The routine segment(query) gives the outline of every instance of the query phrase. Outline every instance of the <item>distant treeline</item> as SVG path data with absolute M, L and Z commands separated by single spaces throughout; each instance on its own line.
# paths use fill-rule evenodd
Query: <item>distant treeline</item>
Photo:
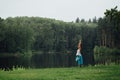
M 59 52 L 72 51 L 77 49 L 77 44 L 80 38 L 81 39 L 82 39 L 84 45 L 84 42 L 88 42 L 85 44 L 89 43 L 88 47 L 91 48 L 94 44 L 95 43 L 90 41 L 95 41 L 92 39 L 95 39 L 95 29 L 97 25 L 96 23 L 91 23 L 83 22 L 77 23 L 69 22 L 69 23 L 56 20 L 52 19 L 36 17 L 18 17 L 12 18 L 10 17 L 6 19 L 0 19 L 0 35 L 1 33 L 0 40 L 0 52 L 14 53 L 19 52 L 26 52 L 30 50 L 34 51 L 53 52 Z
M 78 17 L 75 22 L 65 22 L 53 19 L 37 17 L 13 17 L 15 18 L 9 17 L 5 19 L 0 18 L 0 54 L 24 54 L 22 55 L 28 54 L 32 56 L 33 55 L 36 53 L 58 53 L 56 52 L 67 54 L 74 54 L 76 53 L 77 45 L 80 38 L 82 41 L 82 51 L 84 59 L 84 64 L 95 64 L 94 57 L 98 54 L 94 54 L 94 49 L 95 45 L 98 46 L 97 49 L 98 51 L 100 46 L 103 46 L 111 49 L 112 48 L 118 49 L 117 50 L 119 56 L 120 42 L 120 35 L 119 37 L 120 31 L 120 11 L 117 10 L 117 7 L 114 7 L 116 8 L 110 10 L 106 10 L 105 15 L 105 17 L 97 19 L 95 18 L 92 20 L 86 21 L 83 19 L 80 20 Z M 112 55 L 110 54 L 109 54 L 110 56 Z M 97 53 L 100 54 L 102 53 Z

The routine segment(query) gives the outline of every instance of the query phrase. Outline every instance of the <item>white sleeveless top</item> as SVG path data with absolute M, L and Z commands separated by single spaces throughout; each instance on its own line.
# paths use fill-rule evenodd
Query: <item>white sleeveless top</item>
M 78 48 L 76 55 L 77 56 L 81 56 L 81 53 L 79 49 Z

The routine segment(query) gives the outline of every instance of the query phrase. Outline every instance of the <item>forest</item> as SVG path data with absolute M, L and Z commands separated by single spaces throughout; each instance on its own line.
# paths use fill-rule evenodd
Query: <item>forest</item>
M 120 31 L 120 9 L 119 11 L 116 7 L 111 9 L 104 12 L 105 16 L 97 19 L 96 18 L 96 17 L 91 20 L 90 18 L 88 22 L 83 19 L 79 19 L 79 17 L 74 21 L 76 22 L 66 22 L 58 20 L 48 18 L 36 17 L 26 17 L 28 16 L 20 17 L 9 17 L 5 19 L 0 18 L 0 68 L 11 68 L 14 66 L 33 67 L 37 68 L 42 67 L 67 67 L 76 66 L 75 57 L 78 42 L 81 38 L 82 42 L 82 52 L 84 61 L 84 65 L 90 65 L 101 64 L 108 65 L 112 63 L 119 64 L 120 62 L 120 35 L 119 37 Z

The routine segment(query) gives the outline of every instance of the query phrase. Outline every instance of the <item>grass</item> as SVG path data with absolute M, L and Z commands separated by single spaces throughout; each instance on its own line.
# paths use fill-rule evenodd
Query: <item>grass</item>
M 0 80 L 120 80 L 120 65 L 112 65 L 106 66 L 98 65 L 100 66 L 95 66 L 81 67 L 83 68 L 78 67 L 64 68 L 52 68 L 36 69 L 23 69 L 25 68 L 19 69 L 15 69 L 12 71 L 6 71 L 0 70 Z

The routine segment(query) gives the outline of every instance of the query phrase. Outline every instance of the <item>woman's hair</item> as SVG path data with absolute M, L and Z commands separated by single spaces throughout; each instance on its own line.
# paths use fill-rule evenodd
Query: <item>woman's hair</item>
M 81 40 L 79 40 L 78 47 L 78 49 L 81 49 L 81 43 L 82 45 Z

